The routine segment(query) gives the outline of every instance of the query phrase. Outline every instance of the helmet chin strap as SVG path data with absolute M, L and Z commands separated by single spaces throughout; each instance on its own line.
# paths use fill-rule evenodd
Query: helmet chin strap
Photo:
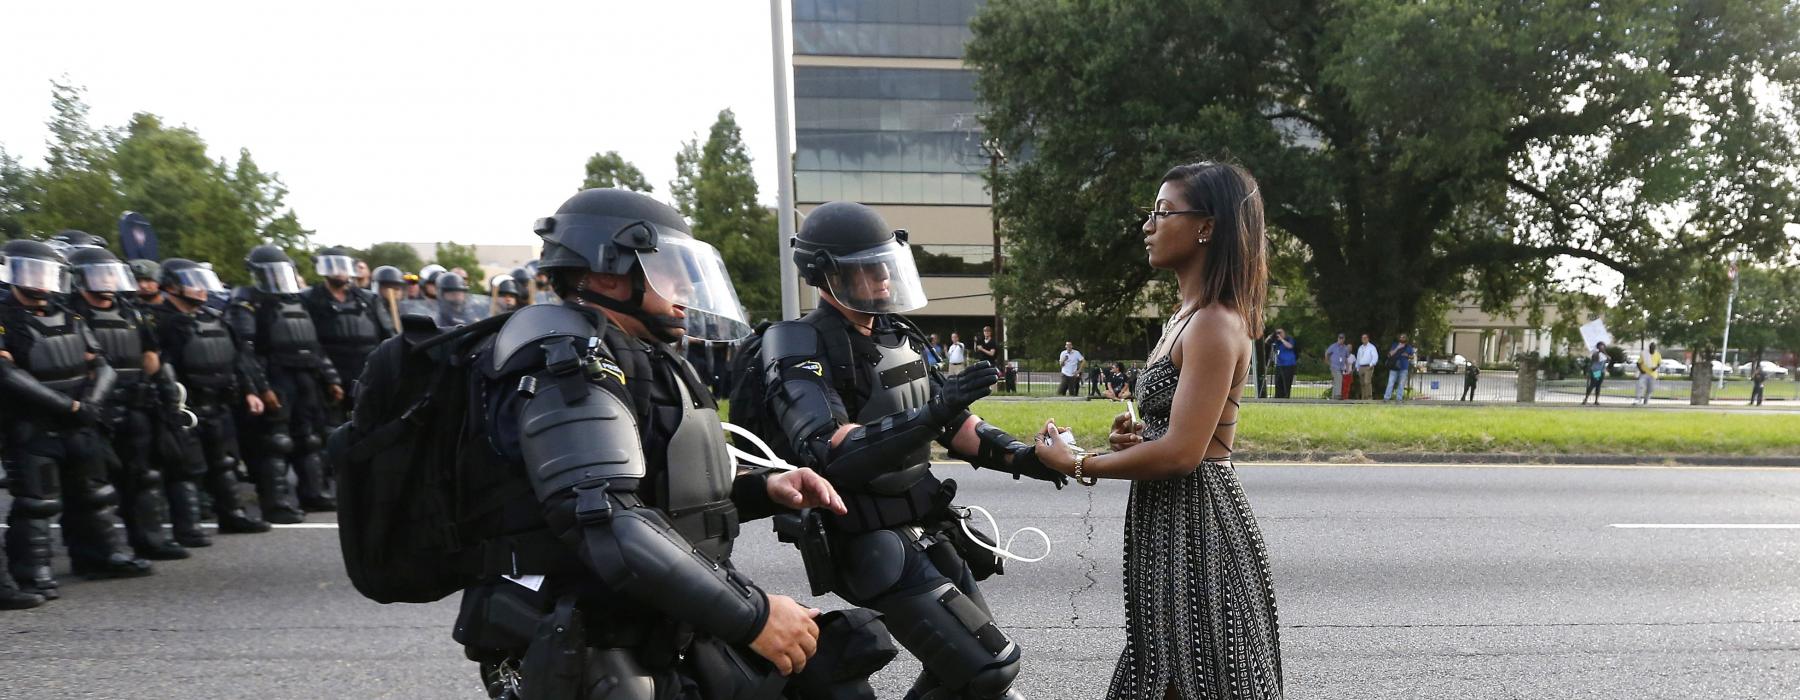
M 578 297 L 603 308 L 629 316 L 639 321 L 653 337 L 664 343 L 674 343 L 681 339 L 670 330 L 684 326 L 683 320 L 673 316 L 651 314 L 643 310 L 642 303 L 646 291 L 641 275 L 632 275 L 632 297 L 630 302 L 626 302 L 588 290 L 584 285 L 575 292 Z

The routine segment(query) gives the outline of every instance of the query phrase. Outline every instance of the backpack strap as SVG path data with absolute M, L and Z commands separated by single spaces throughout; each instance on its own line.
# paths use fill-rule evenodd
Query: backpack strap
M 853 332 L 848 321 L 832 307 L 823 304 L 802 319 L 818 331 L 828 361 L 832 366 L 834 388 L 842 399 L 848 402 L 850 397 L 863 397 L 868 391 L 861 387 L 860 373 L 856 371 L 854 351 L 848 334 Z

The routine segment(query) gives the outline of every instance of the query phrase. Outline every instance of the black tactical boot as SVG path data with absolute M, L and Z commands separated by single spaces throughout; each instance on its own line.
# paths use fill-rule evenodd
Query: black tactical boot
M 271 528 L 270 523 L 263 520 L 246 515 L 244 511 L 240 510 L 235 512 L 222 514 L 219 518 L 219 532 L 227 534 L 247 534 L 268 532 Z
M 201 524 L 201 512 L 200 495 L 198 485 L 192 481 L 179 481 L 168 485 L 168 495 L 170 507 L 170 520 L 176 542 L 184 547 L 190 548 L 211 546 L 211 541 Z
M 119 553 L 114 553 L 101 562 L 89 562 L 78 560 L 72 562 L 73 573 L 92 580 L 149 576 L 153 573 L 151 562 Z

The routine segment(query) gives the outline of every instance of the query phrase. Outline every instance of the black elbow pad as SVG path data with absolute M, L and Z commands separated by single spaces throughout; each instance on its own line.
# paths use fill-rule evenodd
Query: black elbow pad
M 606 516 L 597 516 L 592 507 L 577 506 L 585 523 L 579 533 L 582 556 L 609 587 L 627 594 L 715 636 L 736 643 L 747 643 L 756 637 L 766 619 L 766 599 L 761 591 L 731 568 L 712 561 L 695 551 L 658 512 L 636 506 L 636 496 L 605 493 L 605 485 L 578 489 L 577 503 L 603 497 L 609 502 Z

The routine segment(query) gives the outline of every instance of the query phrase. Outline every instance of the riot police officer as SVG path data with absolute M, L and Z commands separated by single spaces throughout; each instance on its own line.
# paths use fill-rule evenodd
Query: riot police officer
M 436 322 L 439 327 L 447 328 L 474 322 L 484 317 L 482 304 L 472 300 L 469 287 L 463 277 L 454 273 L 446 272 L 438 275 L 436 279 L 437 297 L 437 311 L 435 317 Z
M 399 333 L 401 326 L 399 318 L 401 312 L 400 307 L 406 296 L 408 283 L 405 274 L 395 267 L 385 265 L 376 268 L 372 274 L 372 292 L 376 295 L 377 309 L 376 316 L 381 320 L 385 330 L 390 337 Z
M 820 626 L 887 639 L 873 616 L 861 610 L 865 626 L 839 625 L 847 613 L 824 619 L 785 596 L 766 594 L 733 567 L 730 556 L 741 519 L 759 518 L 785 507 L 842 505 L 826 483 L 810 471 L 740 475 L 726 450 L 714 401 L 670 343 L 683 337 L 685 320 L 711 316 L 710 328 L 748 329 L 724 274 L 695 279 L 689 273 L 722 270 L 714 249 L 693 239 L 678 212 L 646 196 L 620 189 L 581 191 L 536 227 L 545 244 L 542 261 L 566 302 L 529 306 L 513 314 L 474 362 L 487 396 L 488 440 L 507 467 L 485 475 L 489 483 L 463 486 L 464 493 L 517 495 L 481 510 L 500 514 L 488 530 L 508 534 L 505 548 L 484 558 L 494 564 L 481 584 L 466 590 L 455 637 L 481 665 L 492 696 L 512 698 L 774 698 L 784 692 L 782 675 L 792 674 L 792 697 L 870 698 L 865 677 L 892 655 L 848 659 L 834 671 L 807 664 L 815 649 L 855 648 L 854 640 L 818 639 Z
M 435 320 L 438 313 L 438 277 L 446 272 L 443 266 L 435 264 L 423 266 L 417 274 L 419 296 L 405 300 L 401 305 L 400 311 L 401 315 L 422 315 Z
M 516 310 L 522 305 L 523 294 L 517 281 L 512 276 L 496 276 L 490 288 L 492 303 L 490 310 L 490 315 L 495 315 Z
M 323 278 L 300 296 L 311 317 L 326 355 L 344 380 L 353 381 L 360 376 L 367 356 L 381 340 L 392 335 L 380 318 L 377 299 L 374 294 L 352 284 L 356 260 L 340 248 L 323 248 L 315 257 L 315 270 Z M 333 406 L 331 424 L 342 423 L 345 406 Z
M 160 276 L 160 265 L 154 260 L 135 259 L 128 262 L 136 283 L 136 291 L 137 303 L 144 306 L 162 303 L 163 299 L 158 283 Z
M 333 362 L 324 352 L 313 320 L 300 300 L 301 281 L 293 262 L 282 249 L 271 244 L 254 247 L 244 261 L 255 284 L 234 291 L 224 319 L 240 337 L 249 339 L 271 389 L 262 396 L 266 409 L 247 433 L 253 439 L 243 442 L 265 519 L 277 524 L 303 521 L 302 509 L 327 512 L 336 508 L 321 452 L 326 428 L 326 405 L 344 399 L 343 384 Z M 290 465 L 298 478 L 299 502 L 296 508 L 287 479 Z
M 39 241 L 13 240 L 0 247 L 8 272 L 9 294 L 0 301 L 0 390 L 7 399 L 0 403 L 6 429 L 7 465 L 12 504 L 5 541 L 10 571 L 19 586 L 50 600 L 56 597 L 57 583 L 51 573 L 51 519 L 59 514 L 74 573 L 94 578 L 150 575 L 151 563 L 125 555 L 116 532 L 118 496 L 105 471 L 110 450 L 100 433 L 104 402 L 115 376 L 93 335 L 80 318 L 52 297 L 69 292 L 66 262 L 51 246 Z
M 156 462 L 159 432 L 167 417 L 158 415 L 165 398 L 172 404 L 177 394 L 169 374 L 163 374 L 157 344 L 150 322 L 118 295 L 130 295 L 138 289 L 130 269 L 105 248 L 75 247 L 66 252 L 76 293 L 70 295 L 69 308 L 84 319 L 118 378 L 106 403 L 112 443 L 109 473 L 121 499 L 120 513 L 126 528 L 127 541 L 139 557 L 155 560 L 182 559 L 190 556 L 181 542 L 172 541 L 162 527 L 168 515 L 180 518 L 175 529 L 189 542 L 199 546 L 207 545 L 195 510 L 171 513 L 165 493 L 165 478 L 185 478 L 187 474 L 165 475 Z
M 171 258 L 162 264 L 160 286 L 165 303 L 150 307 L 156 318 L 155 327 L 162 360 L 181 380 L 188 392 L 185 403 L 198 419 L 193 429 L 179 434 L 185 465 L 198 464 L 222 533 L 256 533 L 270 530 L 268 522 L 246 513 L 239 496 L 239 473 L 244 463 L 235 408 L 252 417 L 260 416 L 267 410 L 261 396 L 270 392 L 261 366 L 255 361 L 248 340 L 237 335 L 219 312 L 207 306 L 208 297 L 225 289 L 214 272 L 188 259 Z M 174 510 L 198 509 L 197 495 L 189 507 L 189 497 L 170 496 Z
M 950 532 L 948 508 L 955 482 L 940 482 L 930 471 L 930 442 L 934 439 L 973 465 L 1063 484 L 1067 478 L 1040 463 L 1034 449 L 970 414 L 967 406 L 990 392 L 999 372 L 983 362 L 945 379 L 922 360 L 924 337 L 902 314 L 926 303 L 904 231 L 893 231 L 874 210 L 860 204 L 835 201 L 811 211 L 793 245 L 793 259 L 807 283 L 818 288 L 822 304 L 804 319 L 776 324 L 767 330 L 761 349 L 767 402 L 790 460 L 817 467 L 844 496 L 849 514 L 830 519 L 829 528 L 837 565 L 835 588 L 847 601 L 883 612 L 901 642 L 925 667 L 907 698 L 1005 698 L 1019 667 L 1020 648 L 1000 630 Z

